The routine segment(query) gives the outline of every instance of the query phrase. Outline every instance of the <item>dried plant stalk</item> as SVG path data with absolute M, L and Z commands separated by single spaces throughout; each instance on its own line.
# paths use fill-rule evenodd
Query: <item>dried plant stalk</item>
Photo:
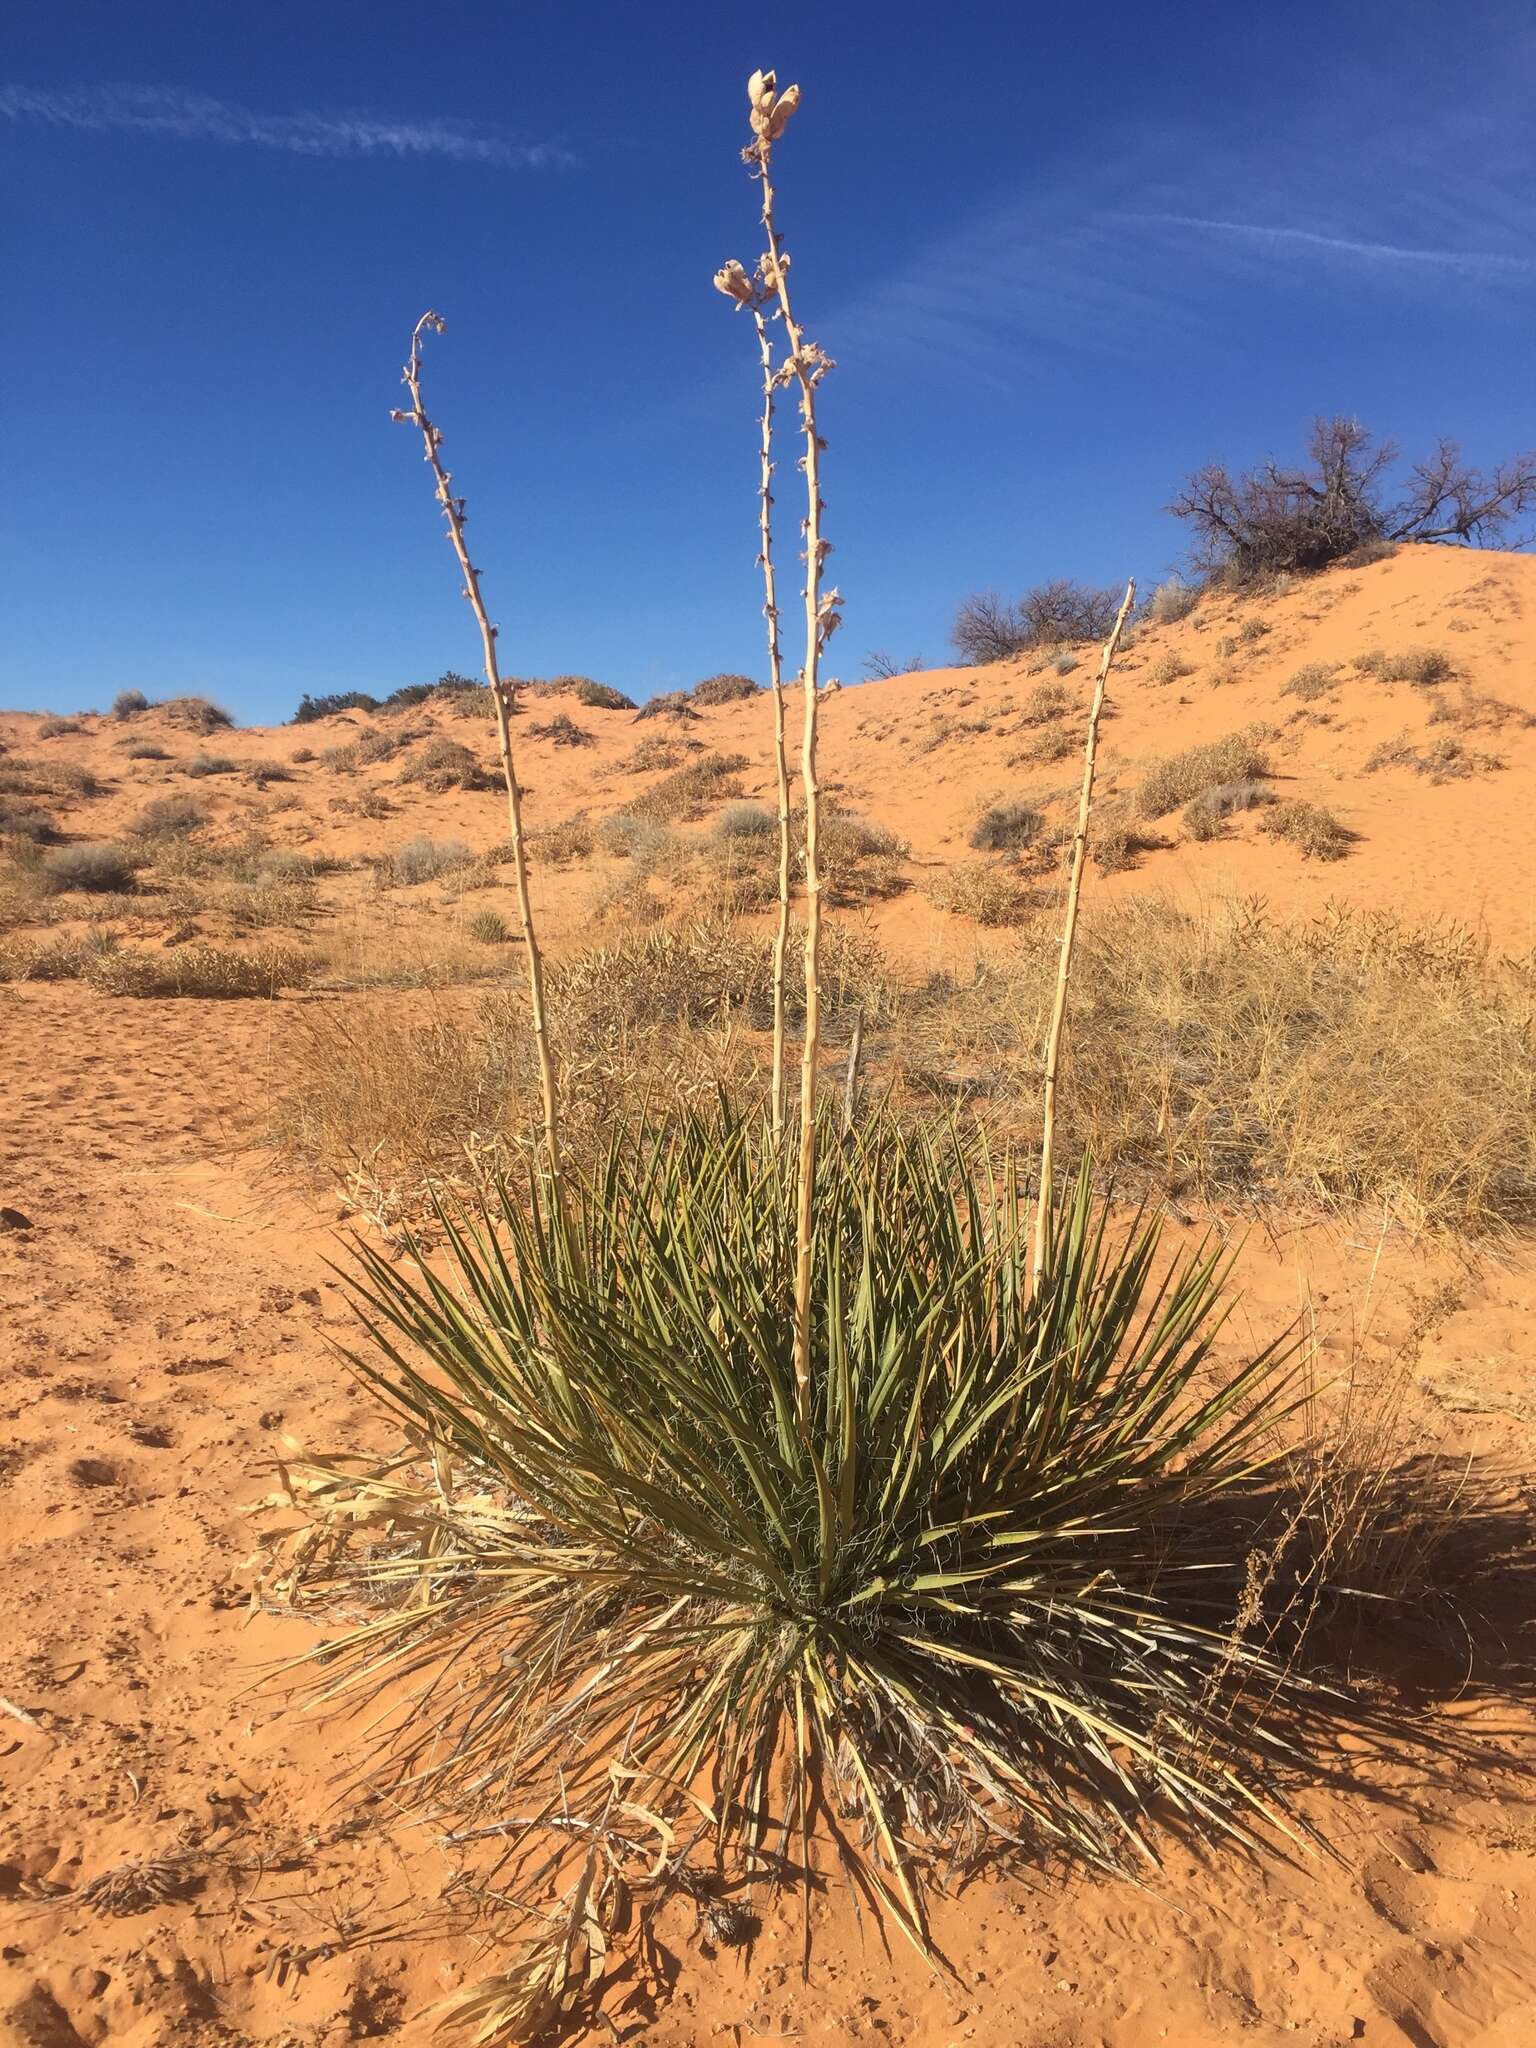
M 1092 805 L 1098 733 L 1112 661 L 1135 596 L 1135 581 L 1131 578 L 1103 651 L 1087 724 L 1079 807 L 1074 836 L 1058 971 L 1045 1050 L 1042 1137 L 1032 1262 L 1032 1284 L 1038 1287 L 1045 1265 L 1054 1163 L 1054 1143 L 1059 1063 Z
M 774 712 L 774 746 L 778 815 L 778 906 L 772 965 L 772 1058 L 770 1102 L 772 1131 L 776 1141 L 782 1137 L 785 1121 L 785 984 L 790 912 L 790 788 L 786 744 L 786 709 L 783 689 L 781 641 L 776 593 L 776 572 L 772 551 L 772 442 L 776 380 L 771 339 L 762 304 L 753 307 L 761 363 L 763 400 L 760 421 L 760 563 L 764 579 L 770 685 Z
M 509 722 L 515 708 L 515 685 L 500 674 L 496 643 L 498 630 L 489 620 L 480 587 L 480 573 L 470 560 L 464 533 L 467 518 L 464 497 L 453 494 L 451 477 L 439 455 L 443 437 L 426 412 L 422 392 L 422 343 L 425 332 L 445 332 L 445 321 L 431 309 L 416 323 L 403 379 L 413 401 L 410 410 L 393 409 L 391 418 L 416 425 L 422 435 L 425 458 L 432 470 L 436 494 L 464 580 L 462 594 L 470 604 L 481 633 L 485 672 L 494 710 L 502 772 L 506 790 L 515 879 L 528 968 L 532 1021 L 540 1077 L 544 1139 L 551 1182 L 564 1213 L 558 1079 L 547 1023 L 543 958 L 537 937 L 531 901 L 520 783 L 516 772 Z
M 743 157 L 761 184 L 761 219 L 767 244 L 758 266 L 758 291 L 775 302 L 786 335 L 786 354 L 775 381 L 798 385 L 805 450 L 801 465 L 806 481 L 805 550 L 805 655 L 801 676 L 804 710 L 801 751 L 801 770 L 806 812 L 805 854 L 806 930 L 804 954 L 805 1020 L 800 1093 L 794 1359 L 797 1407 L 803 1426 L 808 1412 L 810 1365 L 810 1305 L 812 1274 L 812 1207 L 816 1146 L 817 1083 L 821 1025 L 819 972 L 822 919 L 822 884 L 819 865 L 819 790 L 817 760 L 817 721 L 820 654 L 839 621 L 837 590 L 822 593 L 822 571 L 831 544 L 823 537 L 819 461 L 825 445 L 817 432 L 816 391 L 832 363 L 822 350 L 806 338 L 794 315 L 788 280 L 790 261 L 776 225 L 771 149 L 800 103 L 798 85 L 778 93 L 774 72 L 754 72 L 747 86 L 753 139 Z

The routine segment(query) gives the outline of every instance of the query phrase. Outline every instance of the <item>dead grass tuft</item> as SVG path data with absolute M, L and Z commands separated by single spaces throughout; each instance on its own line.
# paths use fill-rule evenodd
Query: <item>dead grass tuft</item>
M 1165 758 L 1150 768 L 1137 794 L 1137 809 L 1142 817 L 1151 820 L 1166 815 L 1210 788 L 1229 783 L 1260 778 L 1269 773 L 1269 760 L 1252 729 Z

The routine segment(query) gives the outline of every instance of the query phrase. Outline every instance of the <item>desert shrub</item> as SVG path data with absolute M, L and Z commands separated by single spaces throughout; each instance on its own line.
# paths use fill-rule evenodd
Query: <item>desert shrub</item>
M 87 799 L 102 794 L 102 786 L 93 772 L 74 762 L 65 760 L 41 763 L 17 755 L 0 762 L 0 795 L 52 795 L 57 797 Z
M 1269 623 L 1261 617 L 1254 616 L 1247 619 L 1239 630 L 1238 639 L 1241 644 L 1252 644 L 1265 637 L 1270 631 Z
M 290 722 L 294 724 L 308 723 L 346 711 L 355 710 L 368 713 L 381 709 L 380 701 L 366 692 L 353 690 L 318 696 L 303 694 Z
M 1089 855 L 1101 871 L 1106 874 L 1124 872 L 1137 867 L 1143 853 L 1155 850 L 1162 842 L 1128 819 L 1107 814 L 1102 815 L 1088 842 Z
M 1063 652 L 1054 659 L 1052 666 L 1057 676 L 1065 676 L 1075 671 L 1080 665 L 1080 659 L 1071 653 Z
M 158 743 L 145 741 L 132 743 L 125 748 L 125 757 L 130 760 L 164 761 L 173 758 L 169 751 Z
M 432 793 L 440 794 L 452 788 L 474 790 L 489 786 L 491 780 L 468 747 L 447 737 L 435 737 L 409 759 L 401 771 L 400 782 L 407 784 L 419 784 Z
M 1290 1393 L 1285 1343 L 1212 1370 L 1211 1342 L 1223 1309 L 1218 1262 L 1188 1259 L 1143 1303 L 1158 1256 L 1155 1227 L 1112 1236 L 1085 1180 L 1057 1213 L 1045 1275 L 1032 1287 L 1015 1173 L 945 1137 L 907 1136 L 877 1117 L 847 1146 L 827 1134 L 813 1191 L 820 1261 L 809 1384 L 796 1422 L 789 1318 L 795 1186 L 757 1118 L 722 1107 L 638 1141 L 575 1191 L 572 1230 L 506 1192 L 453 1246 L 447 1283 L 418 1282 L 419 1248 L 397 1264 L 362 1246 L 354 1289 L 379 1340 L 366 1367 L 414 1449 L 369 1459 L 295 1460 L 286 1475 L 312 1526 L 286 1559 L 288 1596 L 325 1615 L 324 1685 L 371 1693 L 408 1656 L 455 1679 L 433 1699 L 431 1771 L 412 1723 L 372 1763 L 373 1786 L 425 1813 L 555 1812 L 592 1832 L 610 1811 L 617 1758 L 630 1822 L 668 1845 L 698 1826 L 692 1787 L 711 1784 L 710 1871 L 762 1872 L 766 1778 L 792 1831 L 823 1813 L 862 1813 L 870 1824 L 833 1833 L 862 1890 L 926 1940 L 925 1890 L 991 1847 L 1057 1842 L 1099 1867 L 1129 1868 L 1165 1801 L 1199 1834 L 1247 1837 L 1259 1811 L 1285 1810 L 1285 1770 L 1332 1701 L 1253 1628 L 1250 1558 L 1264 1514 L 1256 1482 Z M 703 1882 L 672 1863 L 676 1890 Z
M 314 751 L 306 746 L 295 749 L 291 758 L 296 765 L 308 764 L 314 761 L 316 757 Z
M 578 815 L 530 835 L 530 842 L 539 861 L 559 869 L 590 857 L 595 843 L 594 827 L 584 815 Z M 505 849 L 505 859 L 512 857 L 509 844 Z
M 194 777 L 209 777 L 236 773 L 239 764 L 230 757 L 213 754 L 201 753 L 184 762 L 184 773 Z
M 887 898 L 908 887 L 904 864 L 910 852 L 908 845 L 885 827 L 875 825 L 851 813 L 834 807 L 824 809 L 819 832 L 818 869 L 828 900 L 835 904 L 852 904 Z M 803 878 L 804 856 L 802 832 L 795 832 L 792 848 L 792 873 Z M 769 889 L 761 900 L 770 900 L 775 890 Z
M 686 760 L 690 750 L 699 749 L 698 742 L 668 739 L 658 735 L 647 735 L 618 765 L 622 773 L 652 773 L 675 768 Z
M 980 816 L 969 833 L 969 844 L 975 849 L 988 851 L 1012 851 L 1028 846 L 1036 839 L 1044 822 L 1041 813 L 1019 800 L 991 805 Z
M 50 716 L 42 719 L 36 729 L 36 736 L 41 739 L 45 739 L 80 734 L 84 729 L 78 719 L 59 716 Z
M 721 673 L 704 679 L 694 685 L 689 694 L 694 705 L 711 707 L 756 696 L 759 692 L 759 685 L 751 678 L 741 674 Z
M 1241 586 L 1288 572 L 1313 573 L 1337 562 L 1366 560 L 1373 545 L 1409 540 L 1452 540 L 1488 546 L 1512 521 L 1536 506 L 1536 455 L 1521 455 L 1485 474 L 1465 464 L 1455 443 L 1442 440 L 1432 458 L 1411 467 L 1396 499 L 1389 495 L 1398 453 L 1391 443 L 1379 444 L 1357 420 L 1339 417 L 1314 421 L 1304 463 L 1288 469 L 1271 462 L 1235 477 L 1223 463 L 1212 464 L 1188 478 L 1169 510 L 1193 529 L 1195 567 Z
M 139 998 L 191 997 L 207 999 L 272 998 L 283 988 L 304 988 L 312 971 L 309 956 L 292 948 L 271 946 L 249 953 L 239 953 L 199 941 L 161 951 L 119 948 L 101 954 L 85 968 L 85 978 L 104 994 Z
M 1186 806 L 1183 812 L 1183 821 L 1191 837 L 1203 841 L 1220 837 L 1230 816 L 1275 802 L 1274 793 L 1267 784 L 1249 779 L 1240 779 L 1233 782 L 1214 786 L 1203 791 Z
M 1422 686 L 1439 685 L 1451 679 L 1455 672 L 1455 666 L 1450 656 L 1441 649 L 1414 647 L 1389 656 L 1363 657 L 1358 665 L 1363 666 L 1370 662 L 1370 672 L 1383 681 L 1405 681 Z
M 1033 909 L 1033 894 L 1010 867 L 992 860 L 955 863 L 928 885 L 928 896 L 940 909 L 971 919 L 987 928 L 999 928 L 1021 924 Z
M 207 822 L 207 814 L 199 803 L 189 795 L 172 795 L 154 799 L 139 812 L 129 829 L 136 838 L 161 839 L 188 834 Z
M 57 837 L 57 825 L 50 813 L 32 804 L 22 804 L 0 799 L 0 839 L 8 838 L 27 841 L 33 844 L 45 844 Z
M 391 758 L 397 750 L 397 740 L 385 733 L 371 729 L 360 733 L 352 741 L 322 749 L 319 756 L 320 764 L 334 773 L 349 774 L 366 765 L 375 764 Z
M 726 839 L 749 839 L 772 838 L 776 841 L 778 832 L 778 819 L 774 812 L 760 804 L 744 801 L 727 804 L 713 824 L 717 836 Z
M 1464 685 L 1455 706 L 1439 693 L 1431 696 L 1430 724 L 1450 723 L 1464 730 L 1486 730 L 1499 731 L 1511 726 L 1528 730 L 1536 727 L 1536 714 L 1507 701 L 1474 691 Z
M 294 780 L 292 770 L 288 762 L 272 757 L 259 757 L 244 764 L 246 776 L 260 786 L 270 782 L 286 782 Z
M 468 936 L 481 943 L 491 945 L 501 945 L 509 942 L 512 934 L 503 917 L 495 910 L 484 908 L 473 912 L 465 921 L 465 929 Z
M 1072 729 L 1059 723 L 1043 727 L 1034 733 L 1024 746 L 1007 757 L 1007 765 L 1052 765 L 1077 752 L 1080 743 Z
M 1200 603 L 1199 587 L 1174 577 L 1162 583 L 1153 592 L 1146 609 L 1148 617 L 1157 625 L 1167 625 L 1179 622 L 1190 615 Z
M 1137 794 L 1137 809 L 1143 818 L 1151 820 L 1165 815 L 1209 789 L 1222 784 L 1264 777 L 1270 770 L 1264 749 L 1249 735 L 1239 732 L 1215 742 L 1199 745 L 1155 763 L 1148 771 Z
M 58 982 L 83 978 L 94 962 L 114 949 L 118 942 L 115 934 L 94 931 L 78 937 L 58 935 L 33 941 L 16 938 L 0 941 L 0 981 Z
M 197 735 L 206 736 L 217 730 L 231 727 L 234 722 L 230 714 L 215 702 L 200 696 L 185 696 L 164 701 L 157 708 L 169 723 Z
M 641 704 L 636 714 L 638 719 L 645 720 L 657 717 L 666 717 L 678 722 L 696 721 L 699 716 L 686 691 L 677 690 L 654 695 Z
M 602 851 L 611 856 L 628 860 L 650 871 L 662 863 L 676 847 L 676 837 L 662 823 L 623 811 L 603 819 L 597 829 L 597 839 Z
M 1077 700 L 1073 692 L 1064 688 L 1060 683 L 1047 680 L 1035 685 L 1026 693 L 1019 710 L 1019 724 L 1023 726 L 1039 726 L 1067 715 L 1077 708 Z
M 531 723 L 528 729 L 532 736 L 548 740 L 558 747 L 589 747 L 595 743 L 593 736 L 574 722 L 568 715 L 561 713 L 543 723 Z
M 120 719 L 127 719 L 150 709 L 148 697 L 142 691 L 135 689 L 127 689 L 117 693 L 113 700 L 111 710 L 114 717 Z
M 385 883 L 403 887 L 415 886 L 468 866 L 474 858 L 466 842 L 456 839 L 437 841 L 427 836 L 420 836 L 405 843 L 386 856 L 377 873 Z
M 1061 579 L 1032 588 L 1013 606 L 989 592 L 967 598 L 957 611 L 951 637 L 962 662 L 975 665 L 1004 659 L 1023 651 L 1069 642 L 1104 639 L 1112 627 L 1122 593 Z
M 1159 686 L 1168 686 L 1194 673 L 1194 667 L 1180 656 L 1170 652 L 1160 657 L 1152 666 L 1148 674 L 1149 683 Z
M 1352 836 L 1332 812 L 1322 806 L 1300 800 L 1291 800 L 1275 805 L 1260 821 L 1260 829 L 1297 847 L 1305 858 L 1328 862 L 1344 858 L 1349 851 Z
M 631 799 L 623 808 L 629 816 L 659 822 L 677 822 L 700 817 L 723 798 L 739 793 L 736 778 L 749 764 L 747 757 L 740 754 L 706 753 L 669 773 L 649 790 Z
M 555 679 L 556 685 L 568 687 L 581 705 L 587 708 L 618 711 L 622 710 L 633 711 L 637 708 L 633 700 L 616 688 L 587 677 L 564 677 Z
M 123 845 L 105 842 L 75 844 L 51 848 L 44 854 L 38 870 L 40 883 L 47 893 L 125 891 L 132 888 L 135 876 L 143 863 L 143 856 Z
M 1327 694 L 1337 687 L 1337 676 L 1333 664 L 1309 663 L 1295 671 L 1283 686 L 1281 694 L 1285 696 L 1296 696 L 1304 702 L 1313 701 Z

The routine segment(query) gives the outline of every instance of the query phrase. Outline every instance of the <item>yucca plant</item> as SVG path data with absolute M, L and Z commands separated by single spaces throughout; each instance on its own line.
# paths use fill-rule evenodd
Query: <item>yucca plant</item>
M 1069 1851 L 1111 1870 L 1153 1857 L 1163 1824 L 1246 1840 L 1285 1820 L 1281 1778 L 1301 1753 L 1296 1731 L 1329 1700 L 1251 1631 L 1253 1511 L 1292 1395 L 1287 1341 L 1229 1367 L 1211 1349 L 1223 1321 L 1223 1259 L 1202 1250 L 1158 1276 L 1155 1223 L 1114 1238 L 1084 1176 L 1053 1211 L 1042 1280 L 1032 1288 L 1027 1204 L 1008 1165 L 972 1152 L 951 1132 L 912 1135 L 877 1111 L 849 1136 L 826 1124 L 818 1150 L 811 1385 L 798 1417 L 793 1324 L 798 1168 L 761 1118 L 724 1105 L 621 1146 L 574 1195 L 568 1226 L 539 1194 L 473 1217 L 443 1213 L 448 1273 L 358 1247 L 351 1284 L 369 1341 L 352 1363 L 404 1423 L 413 1446 L 391 1465 L 323 1458 L 287 1467 L 288 1495 L 307 1510 L 287 1590 L 353 1617 L 324 1647 L 320 1699 L 337 1704 L 387 1698 L 392 1793 L 451 1822 L 456 1840 L 490 1836 L 531 1899 L 600 1836 L 617 1867 L 656 1849 L 650 1881 L 695 1884 L 702 1869 L 771 1886 L 833 1845 L 860 1886 L 927 1947 L 930 1879 L 984 1850 Z

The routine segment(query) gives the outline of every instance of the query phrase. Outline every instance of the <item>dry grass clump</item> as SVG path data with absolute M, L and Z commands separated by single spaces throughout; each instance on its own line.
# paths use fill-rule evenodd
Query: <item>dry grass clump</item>
M 143 741 L 129 744 L 124 747 L 125 758 L 131 761 L 165 761 L 174 758 L 168 750 L 156 742 Z
M 899 893 L 909 886 L 904 864 L 911 853 L 908 844 L 889 830 L 824 802 L 819 834 L 818 867 L 825 899 L 832 904 L 849 905 L 884 899 Z M 792 855 L 792 872 L 801 880 L 804 874 L 803 853 Z
M 111 708 L 112 715 L 118 719 L 126 719 L 147 711 L 150 707 L 148 698 L 142 691 L 135 689 L 126 689 L 115 694 Z
M 103 994 L 139 998 L 191 997 L 208 999 L 273 998 L 284 988 L 305 988 L 312 973 L 311 956 L 291 948 L 271 946 L 244 954 L 199 942 L 158 951 L 118 948 L 101 953 L 86 968 L 84 978 Z
M 1454 705 L 1439 692 L 1431 696 L 1429 722 L 1433 724 L 1450 723 L 1463 730 L 1501 731 L 1510 728 L 1525 730 L 1536 728 L 1536 715 L 1506 701 L 1473 690 L 1463 684 L 1459 699 Z
M 926 894 L 941 910 L 970 919 L 986 928 L 1010 927 L 1023 923 L 1034 908 L 1034 895 L 1015 870 L 999 861 L 959 861 L 928 884 Z
M 47 893 L 54 894 L 73 891 L 92 892 L 123 892 L 132 888 L 135 876 L 145 863 L 142 854 L 122 844 L 103 842 L 52 847 L 44 853 L 37 871 L 40 886 Z
M 706 707 L 717 706 L 754 697 L 760 694 L 760 686 L 752 679 L 744 675 L 729 673 L 722 673 L 704 679 L 694 685 L 689 694 L 694 705 Z
M 1242 779 L 1232 783 L 1218 785 L 1202 792 L 1183 809 L 1182 818 L 1190 837 L 1198 841 L 1206 841 L 1222 836 L 1231 817 L 1238 813 L 1274 803 L 1274 791 L 1266 784 L 1249 779 Z
M 1197 1200 L 1267 1197 L 1386 1209 L 1410 1224 L 1475 1235 L 1536 1217 L 1536 1010 L 1528 967 L 1492 958 L 1459 927 L 1412 927 L 1389 915 L 1332 907 L 1317 921 L 1280 922 L 1244 903 L 1196 913 L 1144 896 L 1101 907 L 1083 925 L 1069 1003 L 1071 1074 L 1061 1102 L 1068 1158 L 1092 1157 L 1099 1171 Z M 1030 924 L 1011 953 L 991 960 L 977 983 L 898 1009 L 892 1052 L 896 1072 L 946 1094 L 957 1074 L 989 1123 L 1027 1147 L 1037 1133 L 1037 1060 L 1057 970 L 1053 933 Z
M 1357 658 L 1354 666 L 1384 682 L 1403 681 L 1422 686 L 1434 686 L 1449 681 L 1455 674 L 1455 662 L 1444 650 L 1425 647 L 1412 647 L 1390 655 L 1374 649 Z
M 1153 592 L 1147 606 L 1147 615 L 1155 625 L 1168 625 L 1177 623 L 1190 615 L 1199 604 L 1201 593 L 1198 586 L 1173 578 L 1159 585 Z
M 1239 630 L 1237 638 L 1240 643 L 1253 644 L 1267 635 L 1271 629 L 1267 621 L 1261 617 L 1253 616 L 1246 620 Z
M 1294 696 L 1305 702 L 1312 702 L 1336 689 L 1339 682 L 1334 664 L 1309 663 L 1296 670 L 1282 687 L 1281 696 Z
M 648 735 L 617 765 L 621 773 L 649 773 L 671 770 L 685 762 L 690 752 L 703 750 L 700 742 L 669 739 L 658 735 Z
M 1502 758 L 1467 747 L 1459 740 L 1449 736 L 1440 737 L 1421 750 L 1409 734 L 1403 733 L 1393 739 L 1379 743 L 1364 763 L 1365 773 L 1374 773 L 1389 767 L 1406 767 L 1438 784 L 1504 769 Z
M 93 961 L 119 944 L 116 934 L 94 930 L 82 936 L 58 935 L 35 938 L 15 933 L 0 940 L 0 982 L 56 982 L 83 978 Z
M 234 720 L 226 710 L 208 698 L 197 696 L 187 696 L 165 700 L 155 707 L 168 723 L 196 735 L 206 736 L 217 730 L 233 727 Z
M 644 720 L 659 717 L 666 717 L 680 723 L 697 720 L 699 715 L 686 691 L 676 690 L 654 695 L 641 705 L 636 714 L 637 719 Z
M 1175 653 L 1169 652 L 1160 657 L 1152 666 L 1148 675 L 1149 683 L 1158 686 L 1168 686 L 1195 673 L 1194 666 Z
M 1137 812 L 1148 821 L 1164 816 L 1211 788 L 1233 782 L 1260 778 L 1270 773 L 1267 755 L 1251 733 L 1235 733 L 1215 742 L 1199 745 L 1159 761 L 1149 769 L 1136 796 Z
M 741 793 L 736 778 L 750 763 L 743 754 L 706 753 L 669 773 L 650 789 L 630 799 L 623 809 L 628 816 L 647 821 L 673 823 L 702 817 L 723 798 Z
M 36 737 L 44 740 L 83 733 L 84 728 L 78 719 L 62 716 L 49 716 L 42 719 L 36 728 Z
M 264 788 L 269 782 L 291 782 L 294 778 L 292 768 L 289 763 L 275 757 L 259 757 L 244 764 L 245 774 L 259 788 Z
M 57 837 L 58 829 L 56 822 L 49 812 L 33 804 L 22 804 L 0 800 L 0 839 L 11 838 L 37 844 L 45 844 Z
M 453 839 L 438 841 L 422 834 L 386 854 L 375 869 L 375 875 L 381 886 L 413 887 L 468 867 L 475 860 L 471 850 L 463 840 Z
M 389 759 L 397 752 L 397 739 L 375 728 L 360 732 L 351 742 L 322 749 L 319 756 L 320 763 L 332 772 L 347 774 L 356 772 L 359 768 Z M 451 746 L 457 746 L 457 742 L 447 742 Z
M 490 787 L 493 781 L 467 746 L 444 735 L 431 740 L 409 759 L 401 770 L 399 779 L 402 784 L 417 784 L 436 795 L 451 789 L 475 790 Z
M 1323 806 L 1300 800 L 1289 800 L 1275 805 L 1260 821 L 1260 830 L 1296 846 L 1305 858 L 1328 862 L 1345 858 L 1354 838 L 1332 811 Z
M 215 754 L 201 753 L 194 756 L 183 764 L 183 772 L 190 776 L 200 778 L 233 774 L 237 772 L 239 764 L 231 757 Z
M 1124 815 L 1107 809 L 1098 819 L 1089 842 L 1089 855 L 1103 874 L 1126 872 L 1137 867 L 1143 854 L 1156 850 L 1167 842 L 1151 834 Z
M 207 813 L 191 795 L 169 795 L 154 799 L 142 808 L 131 824 L 130 830 L 135 837 L 151 840 L 182 836 L 191 833 L 207 822 Z
M 1044 823 L 1043 814 L 1022 801 L 1009 801 L 991 805 L 982 812 L 968 835 L 968 843 L 975 849 L 986 851 L 1016 851 L 1028 847 L 1038 838 Z
M 595 744 L 594 736 L 581 727 L 565 713 L 559 713 L 546 722 L 529 724 L 528 730 L 531 736 L 547 740 L 557 747 L 589 747 Z
M 540 861 L 556 868 L 564 868 L 591 857 L 595 843 L 595 832 L 591 821 L 582 813 L 530 834 L 530 848 Z M 495 853 L 502 858 L 509 857 L 509 848 L 496 848 Z
M 1051 665 L 1056 675 L 1063 677 L 1075 671 L 1081 664 L 1080 657 L 1070 652 L 1063 652 L 1055 657 Z
M 764 805 L 748 801 L 740 801 L 726 805 L 714 823 L 713 830 L 718 838 L 755 840 L 775 837 L 778 827 L 774 813 Z
M 102 795 L 102 786 L 93 772 L 74 762 L 65 760 L 47 763 L 36 762 L 21 756 L 13 756 L 0 762 L 0 795 L 50 795 L 63 799 L 87 799 Z
M 561 676 L 552 679 L 552 687 L 569 691 L 584 708 L 618 711 L 634 711 L 636 707 L 633 700 L 616 688 L 588 677 L 576 676 Z
M 1077 696 L 1058 682 L 1047 680 L 1036 684 L 1026 693 L 1019 708 L 1018 725 L 1022 727 L 1042 726 L 1068 715 L 1078 708 Z
M 1063 724 L 1055 723 L 1040 728 L 1026 744 L 1006 757 L 1008 766 L 1045 766 L 1052 765 L 1080 751 L 1080 741 L 1071 728 Z

